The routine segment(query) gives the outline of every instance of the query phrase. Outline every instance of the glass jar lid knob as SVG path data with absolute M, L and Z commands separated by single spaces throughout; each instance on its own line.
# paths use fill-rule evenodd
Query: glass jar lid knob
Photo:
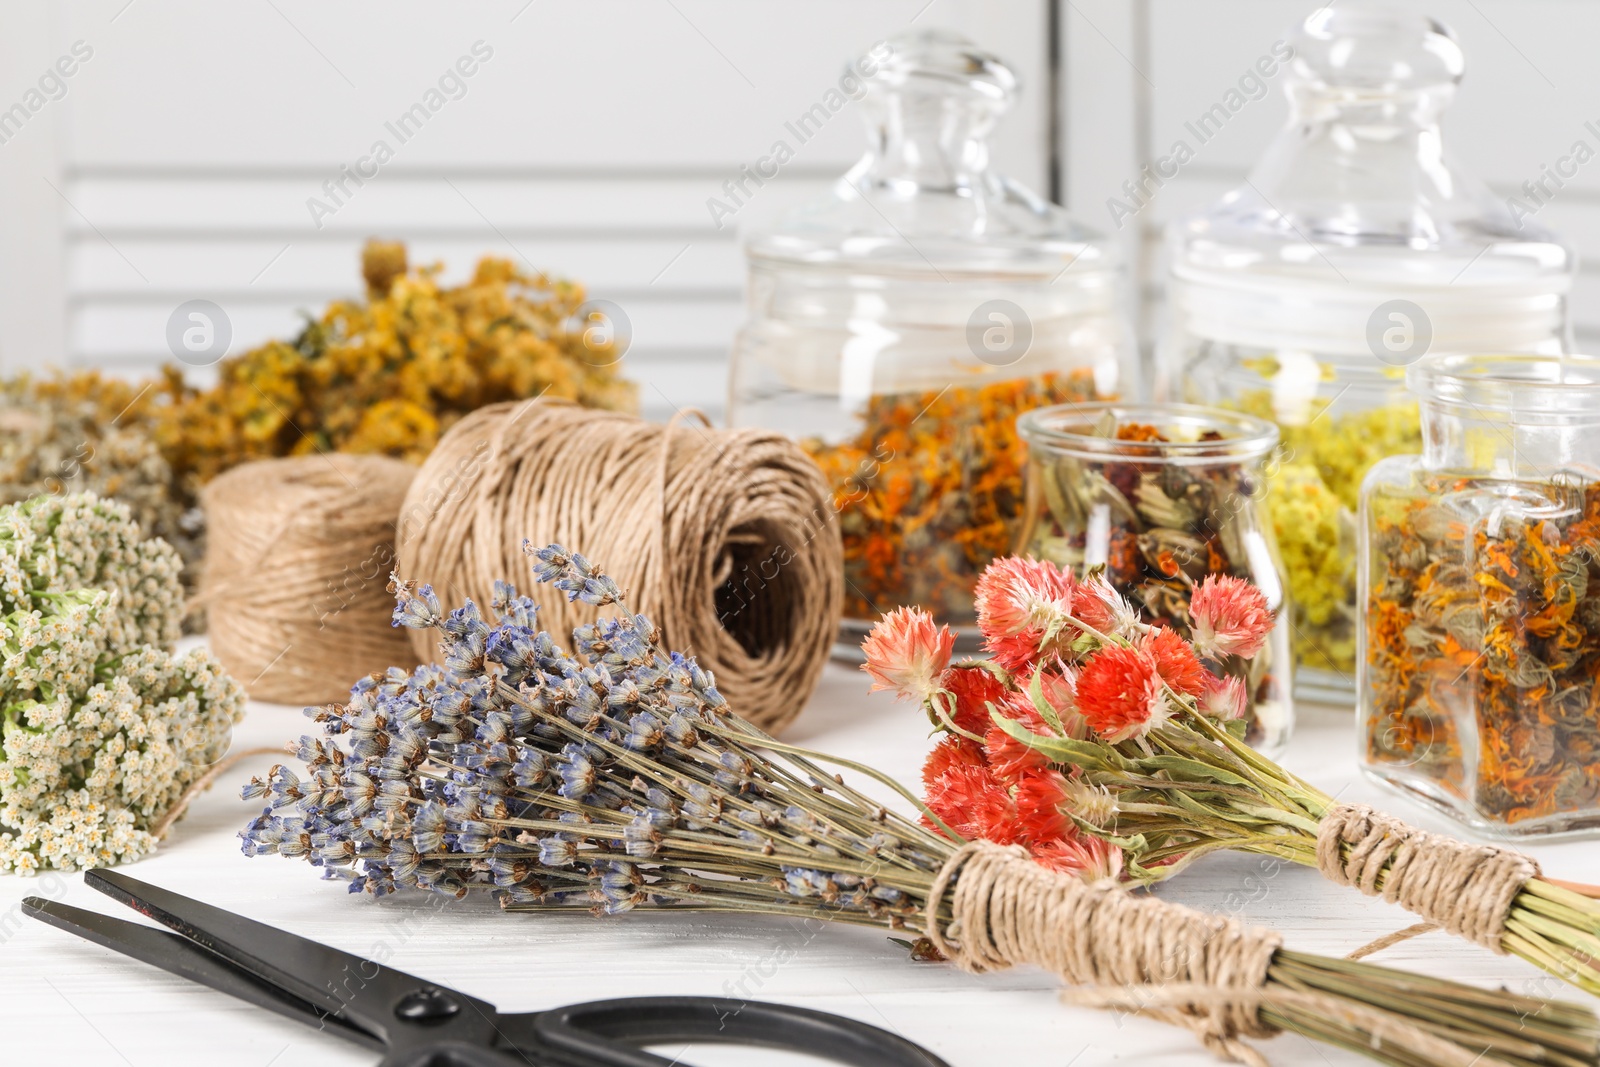
M 888 56 L 867 79 L 861 106 L 872 147 L 860 178 L 888 195 L 910 196 L 922 191 L 955 191 L 981 181 L 989 164 L 988 135 L 1018 94 L 1018 79 L 1007 63 L 950 30 L 932 29 L 907 32 L 887 41 Z

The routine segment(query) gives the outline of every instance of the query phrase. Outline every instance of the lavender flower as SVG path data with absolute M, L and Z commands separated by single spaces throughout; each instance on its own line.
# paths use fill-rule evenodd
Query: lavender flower
M 395 580 L 395 624 L 439 631 L 443 665 L 373 674 L 353 687 L 348 704 L 306 709 L 322 730 L 298 743 L 305 774 L 278 767 L 243 791 L 266 806 L 241 834 L 245 853 L 292 856 L 349 878 L 354 891 L 379 895 L 407 887 L 459 895 L 475 889 L 496 894 L 506 908 L 584 907 L 607 914 L 656 905 L 808 913 L 825 910 L 893 924 L 916 917 L 933 869 L 952 846 L 826 776 L 810 759 L 762 752 L 772 740 L 730 714 L 709 673 L 688 657 L 661 648 L 659 630 L 642 614 L 624 614 L 577 627 L 572 654 L 536 628 L 537 606 L 505 581 L 494 585 L 492 622 L 470 601 L 446 613 L 432 589 Z M 560 546 L 526 547 L 538 577 L 574 600 L 600 607 L 624 602 L 623 592 L 597 566 Z

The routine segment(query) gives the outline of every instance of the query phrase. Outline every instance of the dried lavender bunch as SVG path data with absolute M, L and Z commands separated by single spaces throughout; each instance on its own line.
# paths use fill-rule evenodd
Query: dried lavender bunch
M 536 624 L 537 606 L 502 581 L 491 606 L 498 620 L 492 627 L 471 602 L 445 615 L 431 588 L 397 584 L 396 624 L 442 630 L 443 663 L 371 676 L 354 686 L 349 704 L 308 710 L 330 736 L 301 740 L 309 781 L 280 766 L 245 791 L 273 805 L 243 833 L 246 853 L 276 852 L 331 867 L 359 865 L 350 889 L 382 895 L 404 885 L 463 894 L 470 888 L 491 889 L 508 910 L 577 905 L 610 915 L 647 903 L 687 905 L 702 910 L 813 913 L 826 907 L 829 917 L 899 927 L 921 913 L 931 879 L 952 845 L 829 776 L 812 761 L 730 714 L 711 677 L 687 657 L 661 649 L 658 630 L 641 614 L 604 618 L 573 631 L 577 656 L 565 654 Z M 552 546 L 538 551 L 537 576 L 573 599 L 599 608 L 623 602 L 620 588 L 580 555 Z M 293 803 L 299 816 L 271 814 Z M 347 735 L 348 754 L 332 738 Z M 776 760 L 757 749 L 791 754 Z
M 962 873 L 935 889 L 965 843 L 893 780 L 861 765 L 777 742 L 735 716 L 693 659 L 660 647 L 660 634 L 645 616 L 626 612 L 576 628 L 570 655 L 537 627 L 537 606 L 506 583 L 497 583 L 491 624 L 471 601 L 446 614 L 432 589 L 395 581 L 395 624 L 440 630 L 444 663 L 371 676 L 355 685 L 350 703 L 306 710 L 323 728 L 297 745 L 305 778 L 280 765 L 245 788 L 245 798 L 266 798 L 269 806 L 241 832 L 245 854 L 294 857 L 350 878 L 349 890 L 381 896 L 406 886 L 461 896 L 475 890 L 493 893 L 507 911 L 583 908 L 606 916 L 641 907 L 815 917 L 942 936 L 956 918 Z M 1295 1030 L 1393 1064 L 1470 1063 L 1492 1048 L 1482 1063 L 1596 1065 L 1596 1017 L 1587 1010 L 1276 949 L 1262 991 L 1241 994 L 1267 1026 Z M 624 606 L 618 585 L 581 556 L 554 545 L 535 551 L 537 575 L 573 600 L 600 608 Z M 926 826 L 887 809 L 821 768 L 823 761 L 844 766 L 892 788 L 931 819 Z M 1146 898 L 1138 906 L 1189 931 L 1237 932 L 1235 925 Z M 1169 1006 L 1153 963 L 1131 978 L 1119 1005 Z M 1021 874 L 1081 893 L 1080 883 L 1021 858 L 1005 857 Z M 1095 896 L 1116 911 L 1133 898 L 1108 883 Z M 1093 934 L 1073 932 L 1074 950 L 1093 954 Z M 1072 968 L 1055 957 L 1037 960 L 1071 977 Z M 1197 996 L 1193 986 L 1181 986 L 1178 999 Z

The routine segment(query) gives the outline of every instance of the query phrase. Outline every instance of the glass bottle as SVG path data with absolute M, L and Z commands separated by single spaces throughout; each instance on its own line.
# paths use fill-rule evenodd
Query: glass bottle
M 1247 691 L 1246 740 L 1271 755 L 1281 751 L 1292 731 L 1294 715 L 1290 683 L 1290 630 L 1282 568 L 1262 498 L 1280 436 L 1273 423 L 1248 415 L 1188 405 L 1067 404 L 1028 412 L 1019 419 L 1019 431 L 1028 448 L 1025 515 L 1017 550 L 1083 574 L 1098 567 L 1148 622 L 1165 624 L 1190 639 L 1189 597 L 1195 585 L 1214 573 L 1252 581 L 1265 595 L 1278 620 L 1265 648 L 1250 661 L 1207 662 L 1213 672 L 1240 678 Z
M 1297 689 L 1303 697 L 1347 702 L 1353 698 L 1356 633 L 1354 509 L 1362 476 L 1382 456 L 1417 451 L 1420 432 L 1415 404 L 1403 388 L 1403 367 L 1427 351 L 1557 353 L 1568 350 L 1568 302 L 1575 257 L 1520 209 L 1515 213 L 1457 167 L 1443 149 L 1440 122 L 1465 68 L 1461 50 L 1447 28 L 1398 7 L 1340 3 L 1324 6 L 1287 37 L 1293 53 L 1283 73 L 1291 118 L 1242 186 L 1205 211 L 1174 223 L 1168 234 L 1170 305 L 1159 360 L 1167 394 L 1186 400 L 1228 406 L 1274 419 L 1282 429 L 1286 456 L 1267 499 L 1288 571 L 1294 605 Z
M 849 655 L 882 611 L 918 604 L 973 638 L 972 586 L 987 563 L 1011 548 L 1022 507 L 1021 457 L 1014 424 L 1018 413 L 1046 404 L 1120 395 L 1133 343 L 1122 310 L 1122 279 L 1106 245 L 1065 213 L 991 170 L 988 136 L 1017 93 L 1016 77 L 1002 61 L 947 31 L 918 31 L 895 37 L 856 66 L 868 71 L 859 102 L 869 134 L 870 149 L 825 198 L 799 209 L 771 229 L 747 235 L 749 316 L 734 345 L 730 375 L 730 422 L 780 430 L 801 441 L 831 481 L 846 558 L 845 617 L 839 649 Z
M 1361 762 L 1369 775 L 1435 804 L 1476 829 L 1517 836 L 1600 828 L 1600 360 L 1588 357 L 1435 355 L 1410 367 L 1408 382 L 1420 401 L 1423 453 L 1380 460 L 1366 477 L 1360 503 L 1360 678 Z

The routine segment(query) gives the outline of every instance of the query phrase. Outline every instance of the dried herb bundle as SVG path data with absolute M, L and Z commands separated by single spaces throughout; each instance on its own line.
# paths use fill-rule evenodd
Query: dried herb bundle
M 334 302 L 293 341 L 273 341 L 221 363 L 216 387 L 196 391 L 169 377 L 174 402 L 158 411 L 157 437 L 176 475 L 188 486 L 247 460 L 330 451 L 385 454 L 420 462 L 457 418 L 488 403 L 540 395 L 573 400 L 586 406 L 631 411 L 636 405 L 635 388 L 618 374 L 615 338 L 597 344 L 599 333 L 577 319 L 586 299 L 581 285 L 523 272 L 508 260 L 485 256 L 466 285 L 449 288 L 438 283 L 439 265 L 407 273 L 403 246 L 371 241 L 363 254 L 368 300 Z
M 151 851 L 180 808 L 184 794 L 228 748 L 232 725 L 243 715 L 244 693 L 203 649 L 172 655 L 183 607 L 177 552 L 158 539 L 145 539 L 124 505 L 85 494 L 0 506 L 0 869 L 30 874 L 49 866 L 69 870 L 129 861 Z
M 38 496 L 88 492 L 123 502 L 144 531 L 176 548 L 184 560 L 186 585 L 192 587 L 202 551 L 196 505 L 178 488 L 169 463 L 154 440 L 152 418 L 163 394 L 153 387 L 105 377 L 93 371 L 37 378 L 26 374 L 0 384 L 0 504 L 16 503 Z
M 445 664 L 372 677 L 356 685 L 348 705 L 311 710 L 324 731 L 299 743 L 305 779 L 280 766 L 245 791 L 271 804 L 242 834 L 246 854 L 278 854 L 351 875 L 350 889 L 379 895 L 407 886 L 447 893 L 490 892 L 511 912 L 577 908 L 612 914 L 643 907 L 815 917 L 928 934 L 929 918 L 946 932 L 964 883 L 950 865 L 961 844 L 888 810 L 820 766 L 836 763 L 912 797 L 905 789 L 866 767 L 778 743 L 733 715 L 694 660 L 661 648 L 649 619 L 625 613 L 576 628 L 572 655 L 537 628 L 535 604 L 501 583 L 488 621 L 471 602 L 445 615 L 431 589 L 399 588 L 398 622 L 441 630 Z M 1154 964 L 1130 995 L 1152 1003 L 1241 997 L 1244 1014 L 1405 1067 L 1441 1062 L 1594 1067 L 1597 1021 L 1589 1011 L 1531 998 L 1508 997 L 1356 963 L 1318 958 L 1276 949 L 1260 992 L 1176 988 L 1177 1001 L 1165 1000 Z M 580 556 L 553 546 L 538 551 L 540 579 L 596 608 L 622 603 L 621 590 Z M 1225 934 L 1233 927 L 1150 899 L 1138 902 L 1144 914 Z M 1019 861 L 1069 895 L 1086 892 L 1080 882 Z M 1119 908 L 1131 898 L 1107 885 L 1095 899 Z M 1070 931 L 1087 952 L 1094 954 L 1091 931 Z
M 1207 676 L 1193 650 L 1149 626 L 1103 580 L 1082 581 L 1046 562 L 1011 558 L 994 563 L 979 583 L 980 623 L 995 661 L 975 665 L 1000 681 L 995 693 L 956 683 L 948 651 L 906 656 L 902 635 L 933 627 L 887 616 L 867 642 L 867 670 L 890 677 L 899 663 L 933 660 L 939 667 L 902 691 L 922 701 L 935 722 L 954 735 L 936 750 L 939 773 L 928 785 L 933 809 L 979 816 L 971 831 L 1030 845 L 1029 827 L 1067 819 L 1072 836 L 1094 837 L 1115 846 L 1129 876 L 1145 882 L 1170 877 L 1207 852 L 1238 849 L 1318 868 L 1331 878 L 1398 902 L 1462 936 L 1522 958 L 1589 992 L 1600 993 L 1600 902 L 1537 876 L 1537 866 L 1512 852 L 1427 835 L 1370 809 L 1341 804 L 1254 750 L 1241 739 L 1225 679 Z M 1223 577 L 1203 604 L 1196 593 L 1197 637 L 1211 651 L 1228 644 L 1248 657 L 1266 634 L 1264 597 L 1243 583 Z M 1000 766 L 1029 781 L 1029 794 L 992 770 Z M 971 728 L 974 722 L 992 724 L 985 734 Z

